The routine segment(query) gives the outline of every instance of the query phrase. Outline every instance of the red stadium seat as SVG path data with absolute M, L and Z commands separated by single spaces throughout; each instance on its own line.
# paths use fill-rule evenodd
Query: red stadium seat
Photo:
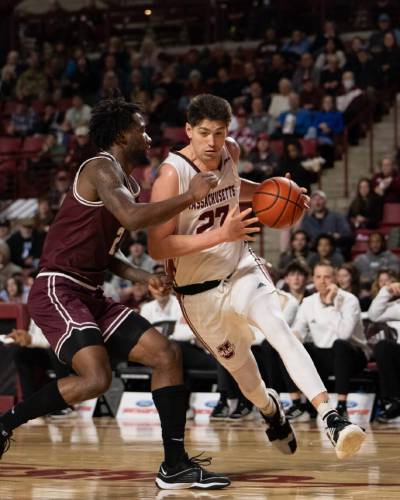
M 44 113 L 45 105 L 45 104 L 43 101 L 39 100 L 34 100 L 32 103 L 32 107 L 37 114 L 39 114 L 39 115 Z
M 182 143 L 187 144 L 188 142 L 188 138 L 184 127 L 166 127 L 163 134 L 164 139 L 165 139 L 171 143 Z
M 18 104 L 18 102 L 14 101 L 6 101 L 4 105 L 3 114 L 7 116 L 11 116 L 15 111 Z
M 42 136 L 36 135 L 34 136 L 27 136 L 24 141 L 23 144 L 23 152 L 25 153 L 29 153 L 36 152 L 40 151 L 42 147 L 44 142 L 44 137 Z
M 399 226 L 400 224 L 400 203 L 385 203 L 384 205 L 383 216 L 381 223 L 382 226 Z
M 0 155 L 3 155 L 16 153 L 20 151 L 22 139 L 21 138 L 5 137 L 0 137 Z
M 312 157 L 316 156 L 317 150 L 317 144 L 315 140 L 311 139 L 300 139 L 300 143 L 302 148 L 302 152 L 304 156 L 308 157 Z
M 282 140 L 275 140 L 271 141 L 270 145 L 272 152 L 279 156 L 282 156 L 283 154 L 284 147 L 283 142 Z

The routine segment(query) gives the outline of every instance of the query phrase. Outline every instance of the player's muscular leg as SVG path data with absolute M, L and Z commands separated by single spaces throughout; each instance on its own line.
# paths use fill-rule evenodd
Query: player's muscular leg
M 72 367 L 76 374 L 59 380 L 58 385 L 59 391 L 66 402 L 71 405 L 96 397 L 104 393 L 110 386 L 112 375 L 107 350 L 102 346 L 89 346 L 78 351 L 74 356 L 72 360 Z
M 152 391 L 165 387 L 179 385 L 183 383 L 182 368 L 182 360 L 179 346 L 175 343 L 170 341 L 154 328 L 150 328 L 140 338 L 138 342 L 129 354 L 129 360 L 141 363 L 152 368 Z

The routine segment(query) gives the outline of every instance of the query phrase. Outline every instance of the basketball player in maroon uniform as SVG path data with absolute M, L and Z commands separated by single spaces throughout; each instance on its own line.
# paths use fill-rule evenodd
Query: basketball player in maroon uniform
M 93 110 L 90 126 L 91 139 L 100 151 L 97 156 L 84 162 L 77 172 L 74 183 L 48 233 L 40 265 L 40 271 L 30 293 L 28 305 L 32 318 L 42 330 L 60 360 L 73 368 L 74 375 L 49 383 L 35 394 L 0 417 L 0 457 L 8 449 L 12 430 L 31 419 L 58 411 L 85 400 L 99 396 L 107 390 L 111 381 L 110 354 L 119 359 L 139 362 L 152 368 L 152 389 L 154 402 L 160 415 L 165 458 L 160 468 L 172 478 L 166 488 L 223 488 L 231 483 L 224 475 L 207 472 L 201 466 L 202 460 L 189 458 L 185 451 L 183 439 L 186 415 L 186 394 L 183 386 L 180 354 L 176 345 L 170 342 L 156 330 L 142 317 L 123 305 L 104 297 L 102 287 L 106 269 L 128 280 L 145 282 L 151 287 L 161 290 L 169 285 L 166 278 L 161 278 L 135 268 L 121 257 L 117 247 L 126 230 L 136 230 L 153 224 L 162 223 L 175 216 L 191 204 L 204 198 L 217 183 L 217 177 L 211 172 L 199 173 L 191 182 L 185 193 L 159 203 L 141 204 L 134 202 L 140 188 L 129 176 L 138 157 L 149 148 L 150 140 L 145 131 L 144 120 L 135 104 L 127 103 L 120 96 L 101 101 Z M 243 224 L 236 224 L 237 238 L 243 235 Z

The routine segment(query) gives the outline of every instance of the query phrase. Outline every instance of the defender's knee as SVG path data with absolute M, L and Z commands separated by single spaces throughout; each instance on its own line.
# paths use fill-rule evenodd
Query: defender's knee
M 154 368 L 165 370 L 170 370 L 179 367 L 180 369 L 182 362 L 182 356 L 180 346 L 174 342 L 167 341 L 163 350 L 159 352 L 156 359 Z

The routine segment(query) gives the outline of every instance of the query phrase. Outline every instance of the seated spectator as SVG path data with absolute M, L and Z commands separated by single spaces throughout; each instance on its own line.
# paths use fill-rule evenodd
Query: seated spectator
M 398 81 L 400 69 L 400 50 L 393 33 L 391 32 L 384 33 L 383 42 L 383 48 L 378 57 L 379 68 L 382 73 L 384 87 L 394 92 L 398 87 Z
M 372 282 L 375 278 L 380 268 L 386 268 L 391 269 L 397 273 L 399 272 L 400 266 L 399 260 L 395 254 L 386 249 L 386 244 L 384 236 L 381 233 L 375 232 L 369 235 L 368 244 L 368 251 L 364 254 L 358 255 L 354 261 L 354 265 L 358 270 L 360 274 L 360 279 L 365 282 Z
M 311 51 L 317 53 L 321 51 L 326 45 L 327 41 L 332 39 L 334 42 L 336 47 L 341 50 L 344 50 L 344 45 L 338 34 L 335 22 L 331 20 L 328 20 L 324 22 L 321 33 L 317 34 L 311 47 Z
M 232 77 L 229 71 L 226 67 L 222 67 L 218 69 L 217 75 L 217 79 L 214 83 L 212 87 L 212 92 L 216 95 L 225 99 L 232 103 L 234 99 L 240 95 L 240 86 L 239 82 Z
M 305 36 L 301 30 L 296 29 L 292 31 L 290 39 L 284 43 L 281 49 L 281 52 L 286 53 L 291 59 L 297 60 L 305 53 L 309 50 L 310 44 L 308 40 Z
M 136 238 L 130 240 L 128 248 L 129 249 L 129 253 L 127 257 L 128 261 L 138 268 L 151 273 L 156 263 L 146 252 L 146 235 L 142 232 L 138 232 Z
M 315 62 L 315 66 L 320 72 L 328 68 L 328 58 L 332 55 L 336 56 L 338 61 L 338 65 L 341 69 L 345 66 L 346 62 L 346 57 L 344 52 L 336 46 L 334 39 L 328 39 L 324 47 L 324 51 L 318 56 Z
M 260 62 L 270 62 L 274 54 L 279 51 L 280 43 L 276 31 L 276 29 L 270 26 L 265 30 L 263 39 L 256 49 L 256 58 L 260 60 Z
M 94 94 L 95 94 L 98 87 L 97 78 L 92 68 L 91 64 L 86 57 L 83 55 L 76 60 L 77 67 L 75 73 L 69 77 L 69 81 L 66 85 L 70 92 L 74 94 L 79 93 L 85 102 L 92 103 Z
M 71 131 L 75 129 L 80 126 L 86 126 L 89 122 L 91 114 L 91 107 L 85 103 L 80 95 L 74 95 L 72 99 L 72 105 L 66 112 L 63 127 L 65 131 Z
M 314 267 L 313 280 L 317 293 L 305 298 L 300 306 L 292 329 L 295 335 L 304 342 L 308 334 L 312 340 L 312 344 L 307 344 L 307 349 L 322 379 L 326 384 L 330 375 L 335 375 L 335 391 L 338 396 L 337 411 L 343 416 L 347 416 L 347 398 L 350 388 L 350 379 L 365 367 L 370 354 L 363 329 L 360 306 L 358 300 L 354 295 L 339 288 L 335 282 L 335 274 L 332 265 L 321 264 Z M 293 400 L 293 405 L 302 410 L 300 400 L 300 394 Z M 296 386 L 290 384 L 290 378 L 288 390 L 294 395 Z M 293 413 L 293 408 L 288 410 Z
M 14 232 L 8 240 L 8 244 L 10 249 L 10 258 L 13 263 L 25 269 L 37 268 L 41 255 L 45 237 L 45 233 L 38 231 L 35 227 L 35 221 L 31 218 L 24 218 L 19 221 L 17 231 Z
M 53 187 L 49 191 L 48 197 L 50 201 L 52 209 L 56 212 L 60 207 L 65 198 L 66 194 L 70 187 L 71 183 L 71 176 L 69 170 L 62 168 L 55 174 Z
M 20 101 L 19 101 L 14 112 L 11 116 L 10 122 L 6 128 L 7 134 L 14 136 L 26 136 L 34 133 L 38 122 L 38 117 L 36 113 L 32 107 L 29 99 L 25 99 Z
M 16 94 L 18 99 L 29 98 L 37 98 L 47 91 L 48 85 L 46 76 L 40 67 L 40 63 L 39 56 L 37 52 L 32 51 L 27 60 L 28 67 L 19 77 L 16 86 Z
M 356 196 L 351 202 L 347 216 L 351 225 L 355 229 L 363 228 L 372 229 L 377 228 L 382 216 L 382 211 L 383 207 L 381 198 L 372 190 L 372 182 L 367 178 L 361 178 L 358 183 Z
M 344 131 L 343 114 L 334 108 L 334 102 L 331 95 L 327 95 L 323 98 L 321 110 L 315 113 L 314 120 L 314 126 L 316 127 L 317 133 L 318 148 L 321 155 L 325 160 L 324 168 L 332 168 L 334 165 L 334 160 L 335 154 L 334 150 L 336 137 Z
M 373 300 L 378 294 L 382 287 L 387 286 L 398 281 L 399 278 L 398 273 L 390 269 L 385 268 L 381 268 L 377 273 L 376 277 L 371 286 L 371 296 Z
M 242 149 L 245 157 L 247 157 L 254 148 L 256 144 L 256 137 L 255 135 L 248 125 L 248 121 L 246 113 L 244 109 L 240 109 L 236 114 L 237 126 L 230 134 L 232 138 L 236 140 L 239 145 Z
M 15 329 L 8 335 L 16 342 L 9 347 L 13 349 L 13 357 L 17 370 L 21 386 L 23 399 L 27 399 L 35 392 L 39 389 L 37 382 L 37 371 L 45 369 L 50 369 L 54 371 L 57 378 L 62 378 L 68 376 L 70 372 L 69 368 L 64 364 L 60 362 L 54 352 L 50 347 L 42 332 L 31 319 L 28 331 L 20 329 Z M 64 411 L 64 416 L 69 413 Z
M 48 198 L 40 198 L 38 201 L 38 207 L 37 212 L 35 216 L 35 226 L 39 231 L 48 232 L 49 226 L 53 222 L 55 214 L 52 209 L 50 202 Z
M 367 44 L 358 36 L 354 36 L 351 40 L 348 50 L 346 52 L 346 57 L 347 61 L 346 62 L 345 69 L 354 72 L 356 67 L 358 63 L 358 56 L 361 50 L 366 49 Z
M 334 96 L 338 94 L 341 85 L 342 75 L 342 71 L 339 65 L 339 61 L 336 55 L 332 54 L 327 57 L 327 65 L 325 69 L 321 72 L 320 83 L 321 87 L 325 93 Z
M 301 230 L 296 230 L 291 234 L 290 245 L 290 249 L 280 255 L 278 267 L 281 270 L 283 270 L 294 261 L 298 262 L 304 267 L 308 267 L 308 260 L 316 254 L 310 250 L 310 239 L 308 235 L 305 231 Z
M 7 242 L 7 241 L 11 234 L 11 224 L 9 220 L 4 218 L 3 218 L 1 219 L 0 220 L 0 243 Z
M 369 319 L 375 323 L 375 330 L 377 334 L 369 340 L 375 342 L 373 349 L 375 358 L 377 362 L 381 393 L 381 397 L 384 403 L 384 407 L 377 419 L 381 422 L 389 422 L 400 416 L 400 379 L 399 375 L 400 359 L 400 282 L 396 282 L 389 285 L 382 287 L 375 299 L 372 302 L 368 312 Z
M 308 289 L 307 286 L 309 275 L 308 267 L 307 267 L 297 260 L 294 260 L 287 266 L 284 272 L 284 285 L 282 289 L 287 292 L 291 295 L 297 300 L 298 304 L 301 304 L 304 298 L 314 293 Z
M 380 88 L 382 84 L 382 73 L 380 70 L 376 60 L 372 58 L 370 52 L 362 48 L 357 54 L 355 63 L 351 67 L 345 68 L 352 71 L 355 77 L 355 80 L 357 87 L 368 92 L 370 96 L 375 96 L 376 92 L 376 89 Z
M 263 133 L 270 135 L 275 131 L 276 125 L 275 119 L 264 110 L 262 98 L 258 97 L 252 99 L 251 104 L 251 112 L 248 119 L 248 126 L 252 132 L 256 135 Z
M 29 292 L 24 288 L 24 284 L 21 276 L 17 275 L 13 275 L 7 279 L 3 290 L 0 291 L 0 300 L 7 303 L 18 304 L 26 304 Z
M 357 87 L 354 78 L 354 73 L 347 71 L 342 74 L 342 84 L 336 101 L 337 109 L 343 114 L 343 118 L 346 125 L 350 125 L 348 128 L 348 140 L 351 145 L 357 145 L 361 132 L 360 120 L 353 121 L 356 118 L 366 106 L 366 96 L 361 89 Z
M 62 124 L 64 120 L 64 113 L 59 110 L 57 110 L 56 105 L 52 103 L 48 103 L 45 107 L 43 116 L 40 117 L 38 123 L 35 128 L 35 131 L 40 134 L 61 133 Z
M 378 22 L 378 30 L 372 33 L 369 39 L 369 49 L 373 55 L 378 55 L 382 52 L 384 45 L 384 40 L 385 34 L 389 32 L 390 28 L 391 20 L 389 15 L 385 12 L 380 14 L 377 20 Z
M 295 92 L 300 93 L 304 90 L 304 82 L 311 80 L 316 88 L 320 87 L 319 86 L 320 80 L 320 72 L 315 66 L 313 57 L 311 53 L 307 52 L 301 55 L 300 61 L 294 73 L 292 81 L 293 88 Z
M 278 52 L 273 55 L 271 60 L 271 64 L 266 67 L 266 71 L 264 77 L 265 90 L 269 93 L 276 93 L 279 88 L 279 82 L 283 79 L 287 79 L 291 81 L 293 71 L 292 66 L 288 64 L 285 58 L 284 54 Z
M 372 187 L 377 195 L 381 197 L 383 203 L 400 203 L 400 176 L 390 157 L 386 156 L 381 161 L 379 171 L 372 177 Z
M 284 153 L 282 158 L 278 167 L 277 175 L 283 176 L 287 173 L 290 173 L 292 180 L 300 186 L 304 187 L 309 193 L 311 190 L 311 184 L 317 182 L 319 178 L 319 174 L 304 167 L 302 163 L 304 159 L 302 155 L 302 150 L 300 142 L 294 139 L 284 143 Z
M 19 266 L 10 261 L 10 249 L 6 241 L 0 239 L 0 289 L 4 288 L 7 280 L 16 274 L 20 274 L 22 271 L 22 267 Z
M 335 241 L 332 235 L 326 234 L 320 234 L 317 238 L 315 244 L 315 248 L 316 254 L 308 259 L 309 268 L 314 269 L 315 265 L 326 264 L 336 268 L 342 265 L 344 261 L 343 257 L 340 252 L 337 251 L 335 247 Z
M 268 110 L 268 114 L 277 119 L 282 112 L 289 110 L 289 96 L 291 92 L 291 84 L 290 80 L 284 78 L 279 81 L 279 94 L 272 94 L 271 102 Z
M 337 267 L 336 272 L 336 280 L 337 284 L 341 289 L 354 295 L 359 299 L 360 289 L 360 277 L 357 268 L 353 264 L 349 263 L 344 263 Z
M 281 113 L 278 118 L 277 128 L 282 136 L 289 136 L 301 138 L 305 136 L 312 124 L 310 111 L 300 108 L 300 100 L 299 95 L 295 93 L 291 93 L 289 96 L 289 109 Z
M 55 132 L 51 132 L 45 136 L 40 151 L 30 156 L 27 161 L 26 179 L 33 185 L 41 191 L 50 189 L 50 177 L 49 173 L 53 171 L 57 166 L 64 162 L 65 148 L 63 144 L 58 142 Z
M 268 134 L 264 133 L 260 133 L 257 138 L 256 148 L 249 154 L 249 162 L 251 162 L 252 167 L 251 171 L 245 178 L 259 182 L 275 175 L 279 162 L 279 158 L 270 148 L 270 143 Z M 260 180 L 255 180 L 256 177 Z
M 97 148 L 91 143 L 89 136 L 89 128 L 84 125 L 76 127 L 74 137 L 75 141 L 72 145 L 67 154 L 64 161 L 65 166 L 67 166 L 74 175 L 82 163 L 91 158 L 95 156 L 97 152 Z
M 341 214 L 332 211 L 327 208 L 327 198 L 325 192 L 318 190 L 311 194 L 310 209 L 303 218 L 300 227 L 309 235 L 312 244 L 314 244 L 318 236 L 324 233 L 333 236 L 336 246 L 345 258 L 350 255 L 351 246 L 353 242 L 353 236 L 349 225 L 345 217 Z
M 0 79 L 0 91 L 3 98 L 15 98 L 15 88 L 17 80 L 17 77 L 13 68 L 6 64 L 1 70 Z
M 320 107 L 323 95 L 322 89 L 318 88 L 312 79 L 304 76 L 302 84 L 302 89 L 299 95 L 300 99 L 300 104 L 301 108 L 311 111 L 318 110 Z

